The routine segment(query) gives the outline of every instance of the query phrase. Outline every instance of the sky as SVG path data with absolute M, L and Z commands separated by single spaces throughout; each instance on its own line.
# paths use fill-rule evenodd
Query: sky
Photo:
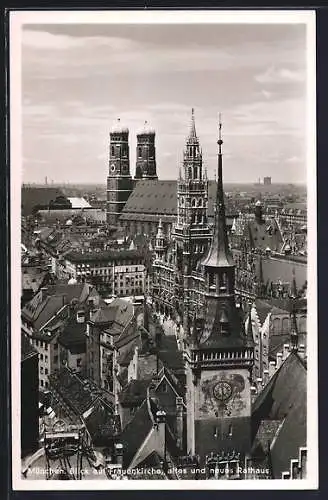
M 210 178 L 214 178 L 216 167 L 218 115 L 221 111 L 223 124 L 224 180 L 228 182 L 254 182 L 268 175 L 275 182 L 306 182 L 305 152 L 306 134 L 306 38 L 305 24 L 260 25 L 230 24 L 190 25 L 167 25 L 30 24 L 24 26 L 22 37 L 23 182 L 47 182 L 105 183 L 108 171 L 109 131 L 118 118 L 129 130 L 131 174 L 135 173 L 136 134 L 146 120 L 156 131 L 157 172 L 160 179 L 176 179 L 190 122 L 191 108 L 195 109 L 196 128 L 203 151 L 203 159 Z

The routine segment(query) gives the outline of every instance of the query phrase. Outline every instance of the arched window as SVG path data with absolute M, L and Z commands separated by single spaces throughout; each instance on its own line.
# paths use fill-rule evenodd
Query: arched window
M 203 205 L 203 200 L 200 198 L 198 201 L 198 207 L 202 207 Z
M 192 204 L 191 202 L 192 207 L 196 207 L 196 198 L 193 198 L 192 200 Z
M 114 156 L 115 154 L 115 148 L 112 144 L 111 149 L 111 156 Z
M 138 150 L 138 156 L 139 158 L 142 157 L 142 149 L 139 145 Z

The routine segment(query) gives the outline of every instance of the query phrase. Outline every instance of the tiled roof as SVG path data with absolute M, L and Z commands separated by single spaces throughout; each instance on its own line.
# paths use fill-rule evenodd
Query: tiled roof
M 70 261 L 79 263 L 90 262 L 95 262 L 113 260 L 132 259 L 140 260 L 144 255 L 137 249 L 132 250 L 126 249 L 121 249 L 117 250 L 113 249 L 111 250 L 84 252 L 83 253 L 79 250 L 75 250 L 75 249 L 66 254 L 66 259 Z
M 37 355 L 37 352 L 30 342 L 28 337 L 22 332 L 21 339 L 21 361 L 23 361 L 29 357 L 34 356 L 32 355 Z
M 121 437 L 121 441 L 123 445 L 123 466 L 128 467 L 136 453 L 152 428 L 153 422 L 149 413 L 146 398 L 140 407 L 135 414 L 132 420 L 128 424 L 123 431 Z
M 240 348 L 247 346 L 249 342 L 243 328 L 243 323 L 240 311 L 236 309 L 229 303 L 225 304 L 225 309 L 222 309 L 221 303 L 218 303 L 217 299 L 209 297 L 206 301 L 204 315 L 204 326 L 201 337 L 199 340 L 199 345 L 201 349 L 212 349 L 214 348 L 229 349 L 233 347 Z M 224 320 L 229 323 L 229 335 L 226 335 L 221 332 L 221 322 Z
M 265 222 L 264 221 L 260 223 L 255 220 L 249 222 L 246 228 L 247 235 L 249 239 L 251 247 L 260 249 L 265 250 L 269 248 L 273 251 L 280 252 L 283 244 L 283 239 L 280 231 L 276 222 L 273 218 L 272 220 Z
M 120 434 L 121 431 L 120 416 L 113 414 L 113 409 L 111 408 L 102 401 L 98 399 L 94 404 L 91 413 L 84 419 L 87 429 L 90 434 L 94 446 L 107 446 L 116 437 Z
M 134 214 L 138 213 L 143 214 L 145 218 L 144 220 L 149 220 L 146 216 L 159 214 L 169 216 L 177 216 L 177 182 L 172 180 L 143 180 L 138 182 L 134 190 L 130 196 L 122 212 L 122 219 L 126 217 L 126 214 Z M 209 203 L 208 211 L 209 217 L 214 217 L 214 205 L 216 198 L 216 191 L 217 185 L 215 181 L 210 180 L 208 189 Z
M 291 353 L 284 362 L 255 401 L 252 411 L 252 422 L 257 432 L 262 420 L 278 420 L 282 423 L 271 446 L 271 458 L 273 474 L 274 478 L 279 478 L 284 470 L 289 470 L 290 459 L 298 457 L 298 451 L 300 446 L 306 446 L 306 396 L 307 390 L 306 386 L 307 376 L 305 364 L 296 353 Z
M 54 200 L 58 197 L 64 195 L 60 189 L 56 188 L 48 187 L 50 188 L 42 187 L 44 188 L 23 186 L 22 189 L 22 197 L 21 202 L 23 215 L 28 215 L 32 214 L 33 208 L 39 205 L 42 206 L 47 206 L 50 201 Z
M 85 334 L 86 330 L 86 323 L 77 323 L 75 313 L 73 317 L 72 315 L 67 321 L 62 332 L 60 334 L 58 338 L 58 342 L 63 346 L 69 349 L 73 353 L 82 353 L 86 351 L 86 338 Z
M 269 258 L 262 258 L 263 279 L 265 283 L 268 281 L 272 282 L 276 282 L 280 279 L 283 282 L 292 282 L 293 278 L 293 271 L 294 269 L 296 284 L 298 289 L 301 289 L 307 279 L 307 265 L 306 261 L 302 262 L 299 262 L 295 260 L 276 257 Z
M 130 480 L 165 480 L 166 476 L 163 470 L 163 462 L 161 458 L 156 451 L 153 451 L 141 462 L 138 464 L 138 468 L 136 469 L 136 473 L 134 473 L 129 476 Z
M 158 352 L 158 356 L 165 367 L 166 367 L 174 373 L 179 372 L 184 369 L 183 355 L 181 351 L 178 350 L 177 342 L 175 336 L 169 336 L 163 335 L 161 339 L 161 345 Z
M 44 269 L 40 267 L 22 266 L 22 290 L 31 290 L 35 293 L 39 288 L 48 274 L 49 273 L 48 269 Z
M 35 331 L 39 331 L 61 308 L 65 307 L 65 304 L 63 300 L 63 296 L 59 296 L 49 296 L 45 298 L 45 300 L 40 301 L 36 295 L 30 302 L 28 302 L 25 306 L 22 311 L 23 317 L 27 319 L 33 323 L 33 327 Z
M 147 388 L 150 383 L 150 379 L 146 380 L 131 380 L 127 386 L 125 386 L 119 397 L 120 403 L 124 406 L 128 405 L 129 406 L 137 406 L 142 404 L 146 397 L 147 393 Z
M 74 298 L 81 302 L 85 301 L 89 292 L 89 287 L 85 284 L 75 284 L 69 285 L 65 284 L 49 285 L 44 291 L 42 290 L 27 303 L 22 310 L 22 316 L 32 322 L 35 330 L 39 330 L 61 309 L 71 302 Z
M 83 378 L 77 374 L 72 372 L 69 368 L 63 367 L 60 371 L 53 374 L 49 377 L 50 385 L 61 396 L 65 402 L 77 415 L 82 416 L 85 411 L 90 408 L 97 399 L 104 400 L 107 405 L 112 405 L 114 401 L 114 396 L 111 394 L 103 390 L 91 381 L 91 380 Z

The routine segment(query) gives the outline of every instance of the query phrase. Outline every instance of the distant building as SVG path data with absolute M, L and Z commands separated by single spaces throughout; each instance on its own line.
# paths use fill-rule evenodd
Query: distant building
M 137 249 L 119 249 L 113 250 L 99 251 L 95 250 L 91 251 L 84 251 L 72 250 L 64 256 L 66 274 L 80 281 L 87 281 L 93 284 L 99 292 L 103 292 L 111 295 L 122 296 L 141 295 L 144 293 L 145 279 L 145 261 L 143 253 Z
M 263 182 L 264 185 L 266 186 L 271 185 L 271 177 L 264 177 Z

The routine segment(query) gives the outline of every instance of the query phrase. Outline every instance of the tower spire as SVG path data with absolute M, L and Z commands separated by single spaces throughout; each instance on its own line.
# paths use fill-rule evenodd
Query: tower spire
M 188 142 L 193 142 L 198 141 L 197 135 L 196 131 L 195 120 L 194 108 L 192 108 L 191 113 L 191 119 L 190 130 L 188 138 Z
M 216 203 L 214 233 L 212 243 L 208 254 L 202 263 L 204 266 L 211 267 L 234 267 L 234 262 L 229 248 L 227 232 L 223 186 L 222 161 L 222 147 L 223 143 L 222 136 L 222 129 L 221 114 L 219 114 L 219 137 L 217 142 L 218 146 L 218 163 Z

